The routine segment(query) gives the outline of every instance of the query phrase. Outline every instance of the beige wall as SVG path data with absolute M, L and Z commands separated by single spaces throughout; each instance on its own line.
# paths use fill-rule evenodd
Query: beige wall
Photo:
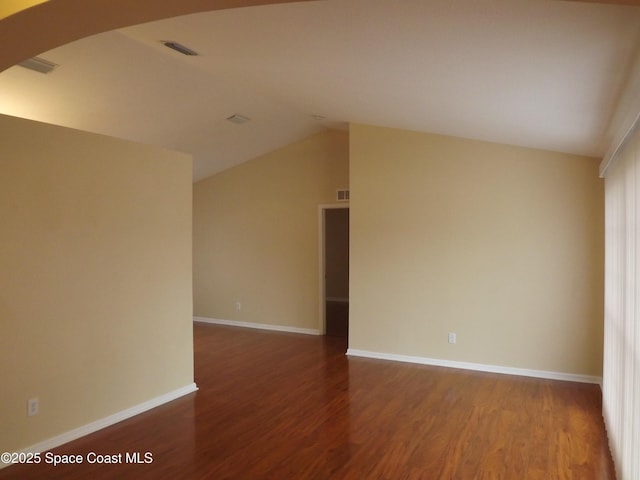
M 603 182 L 598 177 L 598 163 L 595 159 L 421 133 L 352 124 L 350 134 L 351 223 L 350 348 L 371 351 L 560 372 L 593 375 L 601 375 L 603 298 Z M 457 345 L 447 344 L 447 332 L 457 332 Z
M 0 452 L 22 449 L 193 383 L 191 268 L 191 162 L 189 156 L 106 137 L 0 115 L 0 216 L 2 223 L 0 238 Z M 41 414 L 27 418 L 26 403 L 31 397 L 39 397 Z
M 203 180 L 194 185 L 194 316 L 311 329 L 319 329 L 319 284 L 318 205 L 335 202 L 336 189 L 348 187 L 348 136 L 346 132 L 330 131 L 316 135 Z M 236 302 L 241 302 L 241 310 L 236 310 Z

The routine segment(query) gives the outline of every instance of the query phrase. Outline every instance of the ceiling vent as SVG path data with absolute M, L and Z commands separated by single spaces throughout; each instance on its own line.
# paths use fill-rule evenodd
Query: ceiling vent
M 337 201 L 349 201 L 350 199 L 350 190 L 348 189 L 341 189 L 336 191 L 336 197 Z
M 242 124 L 246 123 L 251 120 L 247 117 L 239 114 L 235 114 L 231 116 L 226 118 L 229 122 L 237 124 Z
M 17 65 L 40 73 L 47 74 L 54 70 L 58 65 L 39 57 L 33 57 L 22 62 Z
M 184 55 L 189 56 L 198 56 L 199 54 L 195 51 L 189 48 L 174 41 L 161 41 L 161 43 L 167 47 Z

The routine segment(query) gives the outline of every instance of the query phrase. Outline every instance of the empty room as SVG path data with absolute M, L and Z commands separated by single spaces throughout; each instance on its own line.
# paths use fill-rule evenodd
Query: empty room
M 640 3 L 635 1 L 521 0 L 344 0 L 112 1 L 15 0 L 0 8 L 0 67 L 0 376 L 0 479 L 43 478 L 576 479 L 637 480 L 640 476 L 640 327 L 638 265 L 640 198 Z

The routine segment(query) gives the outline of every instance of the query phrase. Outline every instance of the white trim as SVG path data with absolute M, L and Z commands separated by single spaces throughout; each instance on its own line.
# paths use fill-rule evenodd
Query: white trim
M 311 335 L 322 335 L 318 329 L 311 329 L 287 326 L 266 324 L 219 319 L 194 316 L 192 321 L 196 322 L 214 324 L 257 329 L 277 331 Z
M 360 350 L 349 348 L 346 353 L 347 355 L 361 357 L 404 362 L 477 371 L 513 375 L 568 381 L 574 382 L 600 384 L 603 382 L 601 377 L 539 370 L 535 370 L 465 362 L 437 359 L 422 357 L 402 355 Z
M 623 150 L 629 140 L 632 138 L 635 131 L 640 125 L 640 112 L 635 117 L 631 124 L 624 133 L 619 141 L 615 142 L 605 156 L 599 166 L 599 176 L 602 178 L 606 177 L 608 170 L 614 165 L 618 158 L 618 154 Z
M 608 171 L 617 161 L 625 145 L 633 135 L 634 129 L 638 128 L 640 121 L 640 51 L 638 51 L 633 60 L 632 67 L 627 77 L 625 87 L 618 99 L 617 106 L 608 128 L 608 136 L 610 140 L 609 148 L 604 157 L 600 165 L 599 171 L 602 178 L 606 177 Z
M 122 411 L 48 439 L 21 450 L 21 453 L 41 453 L 47 451 L 115 424 L 135 416 L 198 390 L 196 383 L 192 383 L 181 388 L 172 391 Z M 0 462 L 0 469 L 4 468 L 10 465 Z

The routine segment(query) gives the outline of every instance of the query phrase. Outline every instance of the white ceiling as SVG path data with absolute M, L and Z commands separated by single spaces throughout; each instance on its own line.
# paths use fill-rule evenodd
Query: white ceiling
M 184 151 L 193 154 L 195 181 L 326 128 L 345 128 L 351 122 L 410 129 L 602 157 L 610 140 L 607 130 L 640 43 L 640 7 L 546 0 L 326 0 L 202 13 L 131 27 L 90 37 L 41 54 L 61 66 L 46 76 L 17 66 L 0 73 L 0 112 Z M 164 47 L 159 40 L 175 40 L 201 53 L 198 57 L 186 57 Z M 236 112 L 252 119 L 239 126 L 224 120 Z M 325 121 L 312 118 L 313 113 L 325 116 Z

